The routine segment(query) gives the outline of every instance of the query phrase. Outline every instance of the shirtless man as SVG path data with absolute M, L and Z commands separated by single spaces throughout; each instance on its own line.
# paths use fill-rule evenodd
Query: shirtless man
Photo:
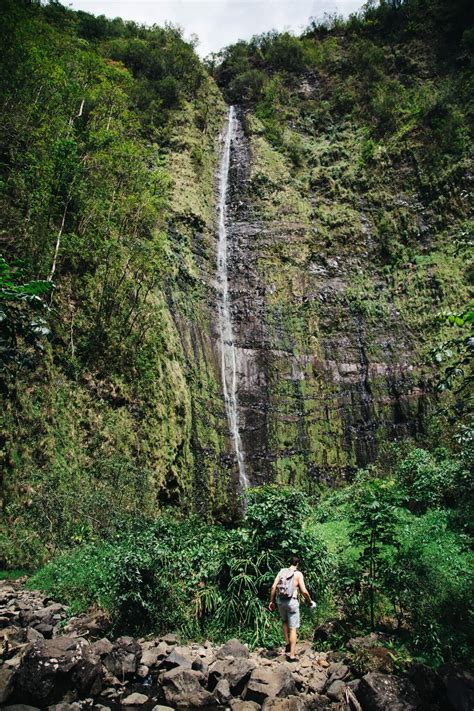
M 313 607 L 315 606 L 305 586 L 303 575 L 298 569 L 300 562 L 299 557 L 293 557 L 290 568 L 280 570 L 276 577 L 271 589 L 269 607 L 270 611 L 275 610 L 275 598 L 277 594 L 277 587 L 281 576 L 285 574 L 289 581 L 293 574 L 292 584 L 294 590 L 290 599 L 279 599 L 277 596 L 277 605 L 282 622 L 283 634 L 286 644 L 285 650 L 289 655 L 289 661 L 297 661 L 296 653 L 297 631 L 300 625 L 300 616 L 298 594 L 300 592 L 309 604 Z

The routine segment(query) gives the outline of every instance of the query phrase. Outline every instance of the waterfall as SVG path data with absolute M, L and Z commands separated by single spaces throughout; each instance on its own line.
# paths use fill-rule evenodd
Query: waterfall
M 221 364 L 223 391 L 226 411 L 238 466 L 240 487 L 244 490 L 250 485 L 246 472 L 244 454 L 239 429 L 239 417 L 237 397 L 237 379 L 236 350 L 234 342 L 230 308 L 227 255 L 227 230 L 226 226 L 228 182 L 229 174 L 231 142 L 235 131 L 236 120 L 234 106 L 229 107 L 227 128 L 219 166 L 218 181 L 218 236 L 217 259 L 217 284 L 219 299 L 218 314 L 221 354 Z

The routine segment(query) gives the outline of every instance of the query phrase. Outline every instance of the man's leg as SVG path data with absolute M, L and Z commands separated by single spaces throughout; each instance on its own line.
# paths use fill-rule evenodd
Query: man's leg
M 288 624 L 285 620 L 283 623 L 282 621 L 283 636 L 285 641 L 285 645 L 289 643 L 289 633 Z
M 292 658 L 296 657 L 296 653 L 297 633 L 297 628 L 289 628 L 288 632 L 289 636 L 288 641 L 290 645 L 290 657 Z

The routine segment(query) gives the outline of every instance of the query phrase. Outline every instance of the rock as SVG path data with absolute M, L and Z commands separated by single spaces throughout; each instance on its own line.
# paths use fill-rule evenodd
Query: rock
M 474 677 L 471 672 L 457 665 L 444 665 L 440 671 L 446 691 L 447 698 L 454 711 L 472 711 L 474 708 Z
M 225 678 L 221 678 L 215 688 L 213 693 L 218 703 L 222 705 L 226 705 L 231 701 L 232 696 L 228 680 Z
M 177 636 L 173 634 L 168 634 L 161 638 L 161 641 L 165 643 L 170 646 L 178 644 L 177 643 Z
M 120 701 L 122 706 L 141 706 L 149 701 L 149 697 L 145 695 L 140 693 L 135 692 Z
M 103 658 L 103 664 L 110 673 L 122 680 L 133 677 L 135 675 L 141 659 L 141 647 L 133 638 L 124 636 L 117 639 L 114 644 L 112 650 Z
M 291 696 L 286 698 L 277 698 L 267 699 L 262 706 L 262 711 L 304 711 L 307 707 L 304 697 L 298 696 Z
M 54 628 L 53 625 L 44 623 L 38 623 L 40 624 L 36 625 L 34 629 L 36 629 L 41 635 L 43 637 L 47 639 L 51 639 L 53 636 L 53 632 Z
M 247 681 L 255 668 L 255 662 L 241 657 L 242 658 L 219 660 L 213 664 L 209 671 L 209 688 L 212 691 L 222 677 L 228 680 L 231 691 L 233 695 L 238 695 L 242 692 Z
M 245 693 L 245 700 L 251 700 L 262 704 L 267 698 L 286 697 L 296 693 L 296 687 L 290 671 L 286 666 L 281 666 L 271 669 L 267 667 L 254 669 L 251 674 Z
M 139 678 L 144 679 L 149 676 L 150 671 L 149 667 L 145 666 L 147 665 L 140 664 L 137 670 L 137 675 Z
M 326 687 L 327 679 L 325 672 L 318 670 L 314 670 L 309 676 L 305 678 L 305 683 L 307 687 L 311 692 L 319 694 L 323 692 L 324 688 Z
M 0 669 L 0 705 L 6 702 L 12 693 L 14 684 L 14 679 L 15 671 L 4 667 Z
M 315 643 L 325 642 L 329 640 L 332 636 L 336 635 L 340 636 L 344 634 L 344 627 L 338 619 L 329 619 L 317 627 L 314 633 L 314 639 L 313 637 Z
M 20 667 L 15 677 L 15 699 L 27 703 L 33 703 L 43 707 L 63 701 L 71 702 L 89 695 L 93 696 L 101 692 L 103 675 L 102 667 L 98 658 L 94 656 L 82 639 L 62 636 L 51 640 L 44 640 L 33 643 L 23 656 Z
M 164 673 L 161 679 L 167 703 L 174 707 L 192 709 L 215 705 L 215 700 L 212 694 L 204 689 L 200 683 L 201 674 L 193 670 L 178 667 Z
M 3 708 L 2 711 L 40 711 L 40 709 L 39 708 L 24 704 L 13 704 L 15 705 L 8 706 Z
M 168 670 L 179 667 L 186 669 L 191 669 L 192 663 L 189 658 L 184 656 L 176 651 L 172 651 L 168 656 L 164 658 L 161 664 L 162 667 Z
M 44 638 L 43 634 L 36 628 L 29 627 L 26 632 L 26 640 L 29 642 L 35 642 L 40 640 Z
M 105 655 L 110 653 L 113 649 L 113 645 L 107 638 L 103 638 L 96 641 L 91 645 L 91 649 L 95 652 L 94 653 L 100 657 L 104 657 Z
M 366 711 L 388 711 L 415 711 L 420 704 L 420 699 L 414 685 L 407 679 L 375 672 L 370 672 L 362 678 L 358 687 L 356 697 Z
M 157 705 L 153 707 L 152 711 L 174 711 L 172 708 L 172 707 L 161 705 Z
M 149 667 L 153 667 L 157 665 L 158 660 L 162 658 L 160 651 L 157 646 L 152 648 L 148 649 L 143 652 L 141 658 L 141 663 Z
M 230 702 L 231 711 L 259 711 L 261 707 L 258 703 L 250 701 L 245 701 L 235 700 Z
M 347 677 L 349 673 L 349 668 L 345 665 L 341 663 L 334 663 L 329 666 L 327 670 L 328 676 L 328 685 L 337 680 L 341 680 Z
M 346 686 L 342 680 L 334 680 L 328 687 L 325 693 L 331 699 L 335 701 L 339 701 L 343 699 L 344 690 Z
M 448 707 L 446 692 L 442 679 L 438 673 L 433 669 L 422 663 L 413 663 L 409 670 L 409 677 L 416 689 L 424 705 L 434 709 L 439 708 L 444 708 Z
M 78 636 L 95 639 L 103 637 L 111 628 L 111 622 L 110 618 L 106 612 L 97 608 L 79 616 L 70 618 L 64 628 L 65 633 L 72 636 Z
M 249 651 L 247 646 L 243 644 L 237 639 L 232 639 L 228 641 L 217 651 L 216 656 L 219 659 L 223 659 L 228 656 L 231 656 L 235 658 L 241 657 L 245 658 L 249 658 Z

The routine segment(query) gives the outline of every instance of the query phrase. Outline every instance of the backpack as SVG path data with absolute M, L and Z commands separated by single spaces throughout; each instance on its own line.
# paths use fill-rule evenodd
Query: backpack
M 279 600 L 289 600 L 293 597 L 294 591 L 294 571 L 290 571 L 289 569 L 282 569 L 278 575 L 277 589 L 277 593 Z

